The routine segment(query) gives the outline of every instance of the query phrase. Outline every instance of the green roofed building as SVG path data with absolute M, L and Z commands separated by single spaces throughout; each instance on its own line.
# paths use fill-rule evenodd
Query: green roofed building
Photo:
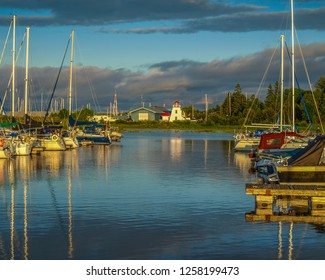
M 162 113 L 167 110 L 163 107 L 158 107 L 154 106 L 152 107 L 142 107 L 130 110 L 129 113 L 129 115 L 132 120 L 133 121 L 137 122 L 138 121 L 160 121 L 162 118 Z

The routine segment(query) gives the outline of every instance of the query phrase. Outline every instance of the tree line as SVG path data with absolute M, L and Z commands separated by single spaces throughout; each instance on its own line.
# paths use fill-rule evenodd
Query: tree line
M 194 110 L 191 106 L 182 108 L 187 115 L 197 120 L 205 121 L 210 124 L 227 125 L 239 125 L 255 123 L 273 124 L 278 122 L 281 102 L 280 93 L 281 90 L 279 82 L 275 82 L 273 86 L 271 83 L 268 87 L 264 101 L 260 100 L 257 96 L 253 95 L 248 97 L 242 91 L 240 84 L 237 84 L 233 92 L 228 92 L 222 104 L 216 106 L 205 111 Z M 325 76 L 322 76 L 315 85 L 315 90 L 312 92 L 308 90 L 295 89 L 295 124 L 305 128 L 311 123 L 314 128 L 319 126 L 319 115 L 323 121 L 325 114 Z M 289 125 L 292 123 L 292 88 L 284 89 L 283 100 L 283 123 Z M 317 112 L 318 107 L 319 114 Z

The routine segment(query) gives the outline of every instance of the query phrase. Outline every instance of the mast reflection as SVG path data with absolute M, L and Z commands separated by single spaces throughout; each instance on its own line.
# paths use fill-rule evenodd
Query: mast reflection
M 290 260 L 294 259 L 294 248 L 293 237 L 294 223 L 306 223 L 314 225 L 316 227 L 325 224 L 325 206 L 324 201 L 319 201 L 313 197 L 307 195 L 298 197 L 296 196 L 276 196 L 269 199 L 265 196 L 255 195 L 255 211 L 250 212 L 245 215 L 247 222 L 274 222 L 278 223 L 278 259 L 283 259 L 283 236 L 284 228 L 283 230 L 284 223 L 289 224 L 288 233 L 288 259 Z

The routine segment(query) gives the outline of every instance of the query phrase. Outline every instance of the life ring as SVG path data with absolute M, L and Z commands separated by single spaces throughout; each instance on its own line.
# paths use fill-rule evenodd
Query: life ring
M 51 140 L 56 141 L 58 140 L 58 136 L 55 134 L 51 136 Z
M 0 147 L 3 147 L 5 145 L 5 141 L 4 138 L 0 138 Z

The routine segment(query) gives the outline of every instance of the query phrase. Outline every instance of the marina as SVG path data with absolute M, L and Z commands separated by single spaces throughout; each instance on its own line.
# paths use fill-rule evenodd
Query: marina
M 313 19 L 324 18 L 324 9 L 320 3 L 298 3 L 298 26 L 294 22 L 294 0 L 286 4 L 266 1 L 263 6 L 257 0 L 247 4 L 224 1 L 180 1 L 173 5 L 163 2 L 146 6 L 139 18 L 137 1 L 120 10 L 124 5 L 104 4 L 89 10 L 83 2 L 75 9 L 69 9 L 69 14 L 58 5 L 55 9 L 46 5 L 23 9 L 23 13 L 16 18 L 14 10 L 22 11 L 21 4 L 8 4 L 3 11 L 10 19 L 0 60 L 2 92 L 0 103 L 0 260 L 139 260 L 210 260 L 324 260 L 325 232 L 325 140 L 323 122 L 325 111 L 324 103 L 325 77 L 317 65 L 322 63 L 324 47 L 320 42 L 301 37 L 308 59 L 306 64 L 302 48 L 295 47 L 296 27 L 308 37 L 322 29 Z M 76 34 L 80 38 L 76 50 L 86 47 L 85 62 L 75 54 L 75 29 L 71 30 L 65 49 L 63 42 L 71 26 L 82 27 Z M 108 269 L 95 268 L 93 263 L 86 271 L 87 276 L 103 275 Z M 187 266 L 189 275 L 203 276 L 203 266 Z M 213 270 L 219 276 L 226 273 L 218 265 L 205 268 L 206 275 Z M 297 66 L 303 66 L 307 79 L 300 88 L 301 70 Z M 253 264 L 255 274 L 264 267 Z M 32 24 L 32 46 L 30 50 L 30 28 Z M 271 46 L 271 38 L 282 41 Z M 137 34 L 141 34 L 141 41 L 132 40 Z M 196 54 L 187 52 L 192 44 Z M 215 40 L 221 33 L 226 40 Z M 235 36 L 227 41 L 227 33 Z M 272 273 L 282 274 L 275 268 Z M 15 41 L 22 37 L 20 45 Z
M 106 146 L 100 145 L 87 146 L 61 151 L 44 151 L 36 155 L 0 160 L 0 259 L 64 260 L 101 259 L 157 259 L 208 259 L 269 260 L 282 259 L 324 259 L 323 248 L 325 244 L 324 218 L 310 214 L 302 216 L 287 215 L 277 216 L 268 209 L 253 214 L 256 206 L 255 196 L 247 193 L 246 184 L 256 184 L 256 174 L 249 174 L 250 160 L 247 154 L 234 152 L 232 134 L 177 131 L 140 131 L 126 133 L 123 141 Z M 291 239 L 283 235 L 281 253 L 279 255 L 278 222 L 281 218 L 283 231 L 295 222 Z M 290 241 L 293 245 L 290 254 L 286 250 Z

